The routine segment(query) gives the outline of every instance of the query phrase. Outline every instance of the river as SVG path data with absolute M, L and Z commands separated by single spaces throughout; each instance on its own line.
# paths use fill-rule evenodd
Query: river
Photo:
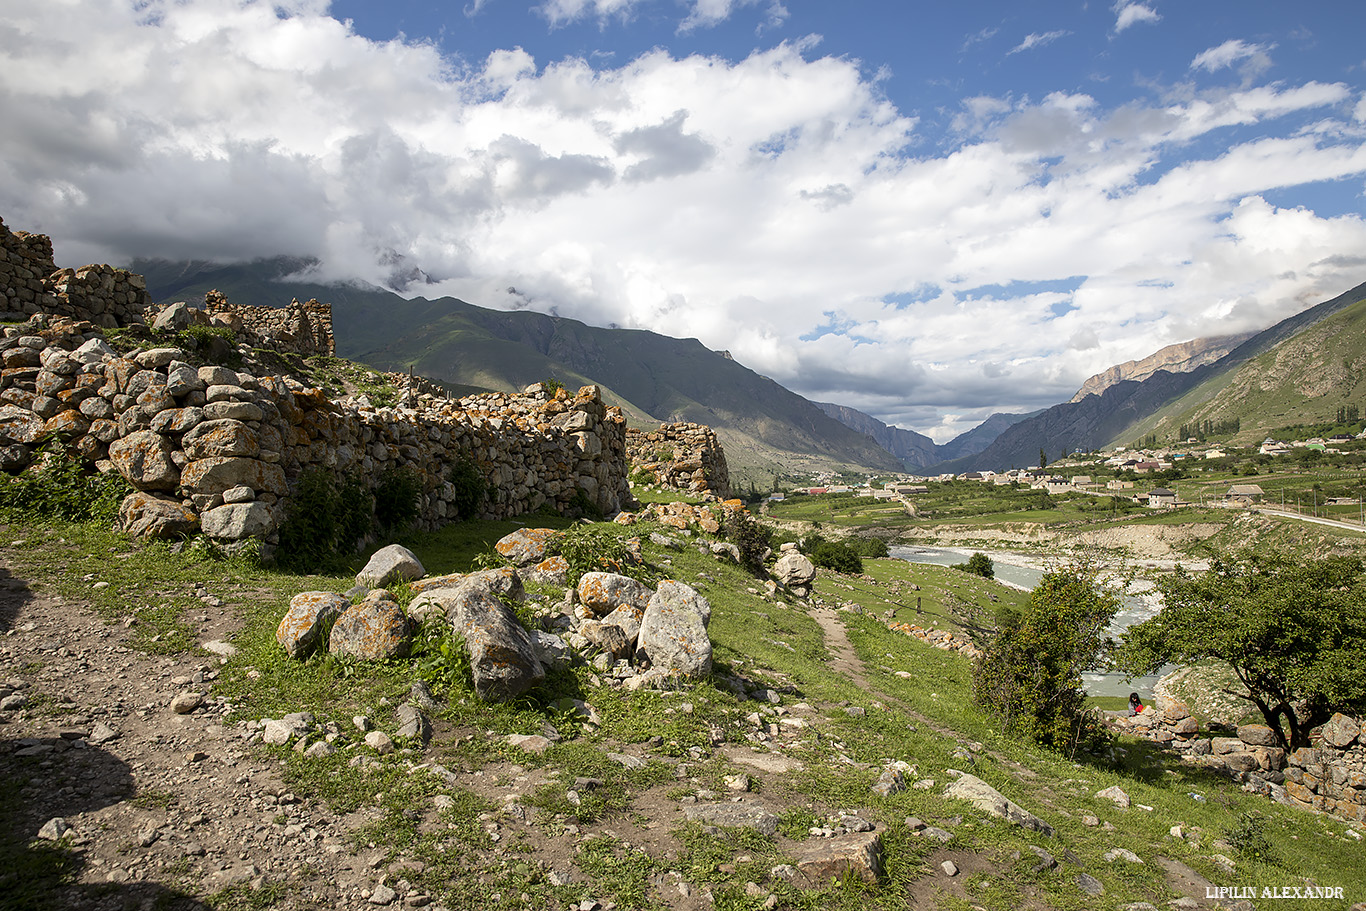
M 967 548 L 940 548 L 916 546 L 891 546 L 889 550 L 890 556 L 910 562 L 946 566 L 966 562 L 974 552 L 983 552 L 992 559 L 996 581 L 1029 592 L 1037 585 L 1045 571 L 1038 557 L 1005 552 L 983 551 Z M 1139 693 L 1145 703 L 1151 703 L 1154 687 L 1161 675 L 1174 668 L 1164 667 L 1155 675 L 1129 679 L 1118 673 L 1089 673 L 1083 675 L 1085 690 L 1091 696 L 1126 696 L 1133 691 Z M 1112 637 L 1117 637 L 1131 626 L 1155 615 L 1160 609 L 1150 582 L 1142 580 L 1131 583 L 1129 590 L 1122 596 L 1121 605 L 1108 631 Z

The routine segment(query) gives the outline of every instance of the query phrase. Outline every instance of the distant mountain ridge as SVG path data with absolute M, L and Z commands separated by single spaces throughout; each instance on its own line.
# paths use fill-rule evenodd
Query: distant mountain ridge
M 981 453 L 939 467 L 945 470 L 960 471 L 989 469 L 998 470 L 1036 465 L 1041 449 L 1050 460 L 1073 449 L 1090 449 L 1134 442 L 1160 423 L 1170 426 L 1173 417 L 1164 410 L 1188 411 L 1202 401 L 1213 399 L 1243 365 L 1266 353 L 1305 330 L 1366 299 L 1366 282 L 1332 299 L 1305 310 L 1253 336 L 1216 361 L 1179 374 L 1160 369 L 1143 381 L 1124 380 L 1107 387 L 1100 395 L 1088 395 L 1080 401 L 1059 404 L 1009 428 Z
M 1039 413 L 1018 414 L 994 413 L 980 424 L 945 444 L 937 444 L 928 436 L 888 425 L 857 409 L 837 404 L 816 402 L 817 407 L 853 429 L 869 435 L 881 446 L 902 461 L 907 469 L 914 472 L 933 468 L 946 461 L 973 455 L 988 447 L 1008 426 Z
M 1256 334 L 1249 333 L 1196 339 L 1167 346 L 1142 359 L 1129 361 L 1112 367 L 1087 379 L 1070 401 L 1076 404 L 1088 395 L 1099 395 L 1108 387 L 1125 380 L 1143 381 L 1159 370 L 1175 373 L 1188 372 L 1198 367 L 1214 362 Z
M 380 288 L 280 280 L 308 266 L 304 261 L 278 259 L 231 265 L 137 261 L 131 268 L 144 274 L 154 300 L 195 302 L 215 287 L 237 303 L 279 306 L 294 298 L 331 302 L 338 355 L 384 370 L 410 370 L 446 383 L 459 393 L 483 389 L 511 391 L 552 377 L 570 386 L 600 384 L 605 400 L 621 406 L 635 427 L 670 421 L 694 421 L 712 426 L 725 446 L 733 487 L 753 483 L 761 490 L 783 473 L 846 467 L 877 471 L 902 471 L 901 463 L 869 437 L 842 424 L 805 399 L 693 339 L 674 339 L 644 330 L 596 328 L 576 320 L 528 311 L 494 311 L 452 298 L 406 299 Z

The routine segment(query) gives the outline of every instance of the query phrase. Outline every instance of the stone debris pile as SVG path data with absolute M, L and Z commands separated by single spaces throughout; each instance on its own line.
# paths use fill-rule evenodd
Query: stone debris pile
M 586 572 L 560 604 L 539 609 L 539 628 L 527 630 L 511 605 L 527 600 L 522 574 L 544 573 L 554 557 L 547 552 L 559 534 L 549 529 L 524 529 L 499 540 L 497 550 L 520 565 L 426 578 L 418 558 L 397 544 L 381 549 L 357 576 L 357 587 L 348 595 L 317 591 L 296 594 L 277 628 L 277 640 L 291 657 L 302 658 L 323 647 L 333 654 L 372 660 L 403 658 L 409 653 L 415 624 L 432 625 L 459 635 L 467 648 L 475 690 L 486 701 L 513 699 L 540 683 L 553 665 L 587 660 L 613 683 L 632 689 L 676 687 L 681 683 L 706 677 L 711 671 L 712 647 L 707 631 L 711 613 L 710 603 L 689 585 L 666 579 L 653 589 L 627 576 L 606 572 Z M 368 589 L 367 582 L 395 583 L 411 578 L 418 595 L 404 612 L 388 589 Z
M 714 431 L 709 426 L 688 422 L 666 423 L 653 431 L 629 430 L 627 436 L 627 449 L 636 479 L 640 482 L 722 499 L 730 497 L 729 476 L 724 451 Z

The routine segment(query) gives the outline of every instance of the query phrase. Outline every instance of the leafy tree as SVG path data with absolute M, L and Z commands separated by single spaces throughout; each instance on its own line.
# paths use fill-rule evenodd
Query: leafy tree
M 1025 612 L 1005 612 L 997 636 L 974 668 L 974 700 L 998 719 L 1006 732 L 1032 740 L 1070 756 L 1102 745 L 1109 738 L 1102 723 L 1086 706 L 1081 674 L 1102 665 L 1112 646 L 1105 632 L 1119 605 L 1118 597 L 1099 586 L 1097 568 L 1085 562 L 1047 573 L 1034 590 Z
M 950 568 L 981 576 L 988 579 L 994 579 L 994 565 L 991 559 L 984 554 L 976 551 L 964 564 L 953 564 Z
M 817 566 L 848 574 L 858 574 L 863 572 L 862 559 L 856 550 L 845 542 L 828 540 L 817 533 L 806 537 L 799 542 L 800 550 Z
M 1209 571 L 1198 576 L 1180 570 L 1158 583 L 1166 605 L 1158 615 L 1129 629 L 1118 654 L 1118 667 L 1132 674 L 1150 673 L 1165 663 L 1187 664 L 1212 657 L 1229 665 L 1248 693 L 1236 694 L 1254 703 L 1285 749 L 1308 746 L 1310 730 L 1330 718 L 1334 711 L 1366 706 L 1366 676 L 1360 671 L 1366 660 L 1366 583 L 1359 558 L 1333 557 L 1304 561 L 1280 554 L 1243 553 L 1212 559 Z

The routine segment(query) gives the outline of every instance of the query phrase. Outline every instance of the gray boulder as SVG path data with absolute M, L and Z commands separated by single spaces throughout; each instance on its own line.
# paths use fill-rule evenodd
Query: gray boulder
M 109 446 L 109 458 L 125 479 L 138 490 L 174 490 L 180 478 L 180 472 L 172 458 L 173 448 L 166 438 L 149 430 L 138 430 L 114 442 Z
M 958 780 L 946 787 L 945 796 L 950 798 L 965 800 L 990 815 L 1005 819 L 1028 830 L 1036 831 L 1051 837 L 1055 834 L 1053 827 L 1038 817 L 1011 801 L 985 782 L 975 776 L 955 770 L 948 770 L 949 774 L 958 776 Z
M 356 577 L 357 584 L 372 588 L 377 588 L 396 582 L 404 582 L 418 579 L 425 575 L 425 570 L 415 554 L 400 545 L 393 544 L 382 548 L 375 553 Z
M 135 537 L 144 538 L 175 539 L 192 534 L 199 529 L 199 519 L 194 512 L 179 501 L 160 497 L 139 491 L 126 496 L 120 506 L 118 524 L 120 530 Z
M 350 606 L 346 598 L 332 592 L 310 591 L 295 595 L 291 600 L 289 609 L 278 625 L 276 635 L 277 641 L 291 657 L 300 658 L 307 655 L 320 644 L 325 627 Z
M 704 677 L 711 672 L 712 648 L 706 629 L 710 616 L 710 604 L 695 590 L 680 582 L 666 580 L 660 584 L 645 610 L 637 642 L 639 650 L 645 654 L 654 670 L 665 669 L 684 677 Z
M 797 869 L 809 880 L 815 883 L 823 883 L 842 878 L 851 874 L 868 883 L 874 883 L 883 875 L 883 850 L 880 834 L 875 831 L 850 833 L 830 838 L 813 838 L 802 844 L 796 853 Z
M 815 577 L 816 569 L 812 561 L 797 551 L 789 551 L 779 558 L 773 569 L 773 576 L 781 584 L 786 587 L 802 587 L 809 586 Z
M 547 557 L 550 544 L 563 533 L 547 528 L 520 529 L 505 536 L 495 544 L 495 550 L 512 564 L 518 566 L 524 566 L 540 562 Z
M 546 674 L 532 636 L 518 621 L 515 614 L 500 596 L 519 598 L 522 592 L 517 572 L 506 569 L 471 573 L 452 588 L 435 589 L 424 593 L 412 603 L 415 611 L 421 608 L 430 616 L 429 606 L 440 606 L 455 633 L 463 637 L 469 654 L 474 685 L 478 696 L 489 701 L 500 701 L 514 698 L 538 684 Z
M 582 576 L 577 587 L 578 601 L 596 616 L 605 616 L 624 604 L 633 604 L 644 610 L 652 597 L 648 587 L 639 581 L 620 574 L 603 572 L 589 572 Z
M 275 527 L 273 511 L 266 503 L 258 501 L 231 503 L 208 510 L 202 514 L 200 521 L 204 533 L 210 537 L 219 539 L 238 540 L 249 537 L 268 535 Z

